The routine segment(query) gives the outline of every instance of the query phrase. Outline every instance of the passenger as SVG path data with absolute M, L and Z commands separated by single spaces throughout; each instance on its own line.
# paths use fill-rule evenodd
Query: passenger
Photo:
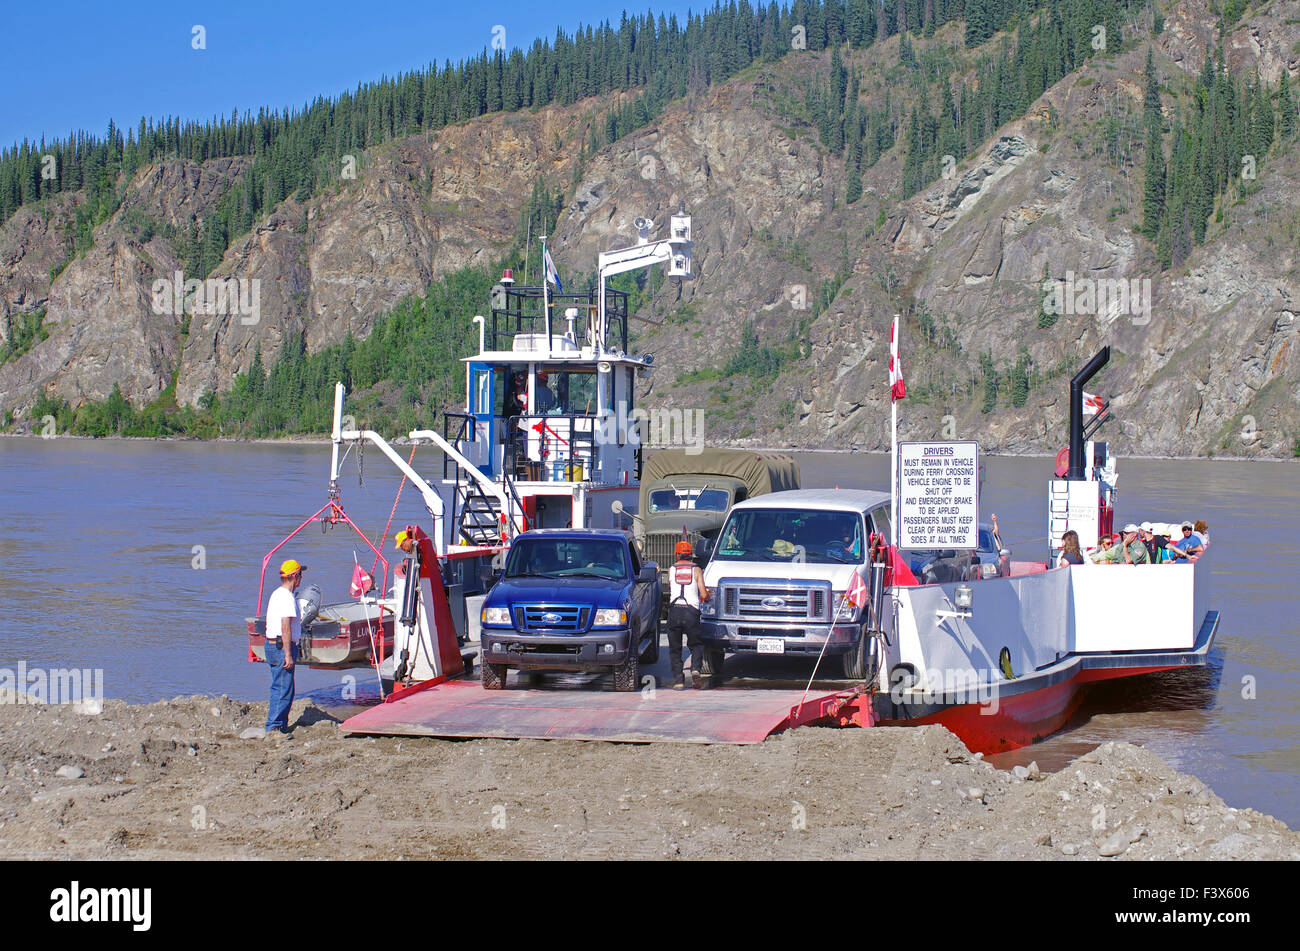
M 690 650 L 694 689 L 705 689 L 710 685 L 705 681 L 704 662 L 705 650 L 701 636 L 700 603 L 711 600 L 711 592 L 704 583 L 701 569 L 693 562 L 691 542 L 682 539 L 675 545 L 676 560 L 670 570 L 670 601 L 667 620 L 667 635 L 674 690 L 685 688 L 682 651 L 683 635 Z
M 1208 545 L 1210 540 L 1207 523 L 1203 520 L 1197 520 L 1193 525 L 1194 532 L 1200 539 L 1202 546 Z
M 1095 564 L 1113 564 L 1122 560 L 1122 550 L 1114 543 L 1115 539 L 1113 535 L 1103 534 L 1099 539 L 1099 547 L 1089 554 L 1089 560 Z
M 1151 522 L 1145 521 L 1139 527 L 1139 537 L 1147 549 L 1148 555 L 1148 563 L 1155 564 L 1159 562 L 1159 548 L 1156 544 L 1154 539 L 1153 526 Z
M 1004 547 L 1000 537 L 1000 531 L 996 514 L 990 512 L 990 516 L 992 527 L 992 535 L 996 552 L 1000 553 Z
M 1151 564 L 1150 555 L 1146 545 L 1140 537 L 1140 529 L 1138 525 L 1130 523 L 1123 529 L 1123 560 L 1125 564 Z
M 513 417 L 521 415 L 525 412 L 526 376 L 525 372 L 517 372 L 512 375 L 507 388 L 503 412 L 507 419 Z
M 1193 531 L 1193 525 L 1190 521 L 1181 524 L 1182 539 L 1167 544 L 1167 550 L 1173 560 L 1186 559 L 1203 551 L 1204 546 Z
M 556 404 L 555 396 L 548 386 L 548 375 L 544 370 L 536 373 L 537 388 L 534 398 L 534 412 L 538 414 L 547 414 L 551 412 Z
M 1152 525 L 1152 543 L 1155 549 L 1156 557 L 1152 560 L 1159 563 L 1168 561 L 1169 557 L 1166 550 L 1170 541 L 1171 527 L 1163 524 Z
M 1069 565 L 1080 565 L 1085 562 L 1079 546 L 1078 535 L 1074 530 L 1067 530 L 1062 537 L 1062 543 L 1063 549 L 1058 559 L 1057 566 Z

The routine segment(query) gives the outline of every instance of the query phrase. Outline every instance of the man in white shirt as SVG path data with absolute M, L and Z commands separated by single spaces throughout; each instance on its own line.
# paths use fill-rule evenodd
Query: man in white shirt
M 294 670 L 301 630 L 301 617 L 295 592 L 301 584 L 302 574 L 306 567 L 293 559 L 287 559 L 280 567 L 281 585 L 272 592 L 267 608 L 265 654 L 267 663 L 271 670 L 271 686 L 266 731 L 269 736 L 273 731 L 288 734 L 288 715 L 295 695 Z

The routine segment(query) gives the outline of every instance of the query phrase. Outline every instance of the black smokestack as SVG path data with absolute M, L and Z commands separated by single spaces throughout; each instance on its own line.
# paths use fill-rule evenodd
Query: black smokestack
M 1071 481 L 1083 481 L 1085 477 L 1085 463 L 1082 404 L 1084 387 L 1091 378 L 1099 372 L 1109 360 L 1110 352 L 1109 346 L 1104 346 L 1072 379 L 1070 385 L 1069 461 L 1067 479 Z

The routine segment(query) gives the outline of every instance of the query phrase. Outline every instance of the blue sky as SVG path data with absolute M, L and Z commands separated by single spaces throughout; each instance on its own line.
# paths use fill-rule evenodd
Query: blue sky
M 331 96 L 378 77 L 476 55 L 489 45 L 495 25 L 504 26 L 507 48 L 527 47 L 538 37 L 553 38 L 557 26 L 570 33 L 579 23 L 618 22 L 624 9 L 679 15 L 712 7 L 714 2 L 569 0 L 554 4 L 508 0 L 457 3 L 377 0 L 292 2 L 229 0 L 193 3 L 146 0 L 99 2 L 51 2 L 15 4 L 5 11 L 4 90 L 0 95 L 0 148 L 28 138 L 61 137 L 78 128 L 102 135 L 111 117 L 122 127 L 133 127 L 143 116 L 204 119 L 238 110 L 301 105 L 317 95 Z M 193 26 L 206 29 L 206 50 L 192 49 Z

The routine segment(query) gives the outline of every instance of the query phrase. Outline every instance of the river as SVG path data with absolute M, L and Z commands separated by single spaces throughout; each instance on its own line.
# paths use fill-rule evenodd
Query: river
M 0 669 L 102 669 L 104 696 L 138 702 L 202 693 L 264 700 L 268 680 L 265 666 L 248 664 L 243 619 L 257 612 L 259 570 L 264 553 L 325 502 L 329 455 L 326 445 L 0 438 L 0 553 L 15 601 L 0 624 Z M 1300 828 L 1300 600 L 1299 596 L 1300 480 L 1294 463 L 1121 459 L 1117 521 L 1205 519 L 1210 525 L 1212 582 L 1222 621 L 1208 670 L 1148 676 L 1097 687 L 1067 729 L 1030 748 L 992 758 L 1001 767 L 1033 761 L 1053 770 L 1107 739 L 1138 743 L 1206 782 L 1232 806 L 1256 808 Z M 980 517 L 998 514 L 1004 540 L 1019 560 L 1045 558 L 1045 498 L 1051 463 L 1047 458 L 988 457 Z M 313 526 L 282 552 L 309 565 L 305 580 L 321 584 L 327 600 L 345 599 L 354 556 L 369 568 L 374 558 L 363 541 L 341 525 L 324 534 Z M 388 519 L 401 477 L 373 450 L 366 455 L 359 485 L 355 450 L 341 482 L 345 509 L 367 534 L 376 538 Z M 799 453 L 804 486 L 889 487 L 887 455 Z M 344 676 L 366 678 L 365 672 L 302 671 L 298 677 L 299 693 L 337 688 Z M 408 484 L 398 503 L 389 535 L 407 522 L 428 521 L 417 494 Z M 414 457 L 419 472 L 440 474 L 440 456 L 424 449 Z

